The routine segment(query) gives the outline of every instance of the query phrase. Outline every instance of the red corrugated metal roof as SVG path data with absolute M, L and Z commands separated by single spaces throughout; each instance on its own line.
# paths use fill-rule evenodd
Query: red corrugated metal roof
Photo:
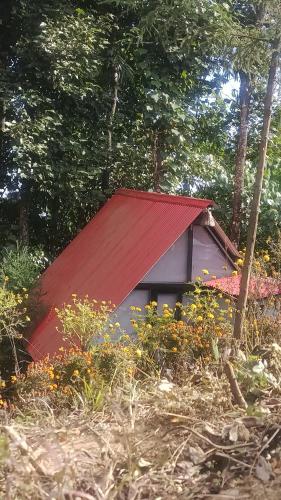
M 252 277 L 250 281 L 249 294 L 249 298 L 256 299 L 262 299 L 273 295 L 277 295 L 281 294 L 281 284 L 274 280 L 270 278 Z M 241 275 L 226 277 L 204 282 L 206 285 L 219 290 L 226 294 L 234 296 L 238 296 L 240 291 L 240 287 Z
M 75 293 L 81 297 L 87 295 L 98 300 L 110 300 L 118 306 L 142 279 L 153 266 L 200 214 L 208 206 L 213 205 L 212 201 L 192 198 L 122 189 L 115 194 L 58 257 L 42 275 L 42 294 L 44 305 L 49 311 L 55 306 L 59 307 L 71 300 L 71 294 Z M 48 354 L 53 354 L 61 344 L 61 336 L 56 330 L 56 316 L 52 311 L 38 326 L 31 337 L 28 350 L 35 361 Z

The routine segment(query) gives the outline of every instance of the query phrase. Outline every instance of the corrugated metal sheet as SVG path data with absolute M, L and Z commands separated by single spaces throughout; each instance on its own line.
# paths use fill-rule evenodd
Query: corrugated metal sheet
M 42 289 L 44 304 L 50 311 L 55 306 L 59 307 L 71 300 L 71 294 L 75 293 L 81 297 L 87 295 L 98 300 L 111 300 L 114 304 L 119 305 L 160 258 L 200 214 L 203 209 L 213 204 L 212 201 L 122 189 L 115 194 L 58 257 L 42 276 Z M 56 328 L 56 315 L 51 312 L 37 327 L 30 340 L 29 351 L 33 358 L 37 360 L 48 354 L 53 354 L 61 344 L 61 337 Z
M 249 298 L 256 299 L 262 299 L 273 295 L 277 295 L 281 294 L 281 288 L 280 284 L 276 281 L 270 278 L 252 277 L 250 281 L 249 292 Z M 213 280 L 207 281 L 203 284 L 219 290 L 226 294 L 231 295 L 235 297 L 239 295 L 240 287 L 241 275 L 235 276 L 225 277 Z

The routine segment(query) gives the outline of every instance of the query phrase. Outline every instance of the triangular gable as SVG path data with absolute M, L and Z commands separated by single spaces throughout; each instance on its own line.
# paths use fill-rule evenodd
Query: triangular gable
M 210 200 L 206 200 L 121 189 L 115 194 L 58 257 L 42 276 L 42 294 L 45 307 L 49 310 L 55 306 L 59 307 L 71 300 L 71 294 L 75 293 L 81 297 L 87 295 L 98 300 L 110 300 L 118 306 L 136 286 L 159 259 L 197 218 L 205 208 L 213 204 Z M 59 335 L 56 330 L 56 319 L 53 315 L 43 328 L 40 323 L 30 339 L 29 351 L 35 360 L 57 350 Z M 36 343 L 40 335 L 40 354 L 36 347 Z

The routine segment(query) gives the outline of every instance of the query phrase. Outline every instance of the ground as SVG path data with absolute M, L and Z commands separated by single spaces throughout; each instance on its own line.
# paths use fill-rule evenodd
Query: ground
M 51 408 L 47 400 L 29 401 L 28 407 L 17 408 L 10 412 L 2 410 L 2 422 L 0 497 L 8 500 L 21 499 L 60 499 L 69 500 L 80 499 L 159 499 L 260 499 L 279 500 L 281 488 L 281 399 L 273 392 L 264 395 L 259 404 L 259 414 L 250 415 L 233 404 L 227 378 L 206 371 L 191 374 L 180 387 L 166 380 L 151 380 L 145 383 L 132 380 L 109 395 L 102 411 L 95 411 L 82 405 L 74 411 Z

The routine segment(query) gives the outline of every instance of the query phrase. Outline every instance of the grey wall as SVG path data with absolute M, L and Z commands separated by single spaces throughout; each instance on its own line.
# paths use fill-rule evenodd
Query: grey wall
M 187 272 L 187 264 L 188 242 L 187 230 L 170 248 L 153 267 L 142 280 L 143 283 L 148 283 L 155 282 L 159 283 L 168 282 L 186 282 Z
M 203 277 L 205 281 L 212 279 L 212 275 L 214 275 L 218 278 L 230 275 L 233 267 L 227 258 L 223 253 L 205 228 L 196 224 L 193 229 L 193 248 L 192 271 L 192 277 L 193 281 L 197 276 Z M 202 275 L 202 269 L 206 269 L 209 271 L 209 275 Z

